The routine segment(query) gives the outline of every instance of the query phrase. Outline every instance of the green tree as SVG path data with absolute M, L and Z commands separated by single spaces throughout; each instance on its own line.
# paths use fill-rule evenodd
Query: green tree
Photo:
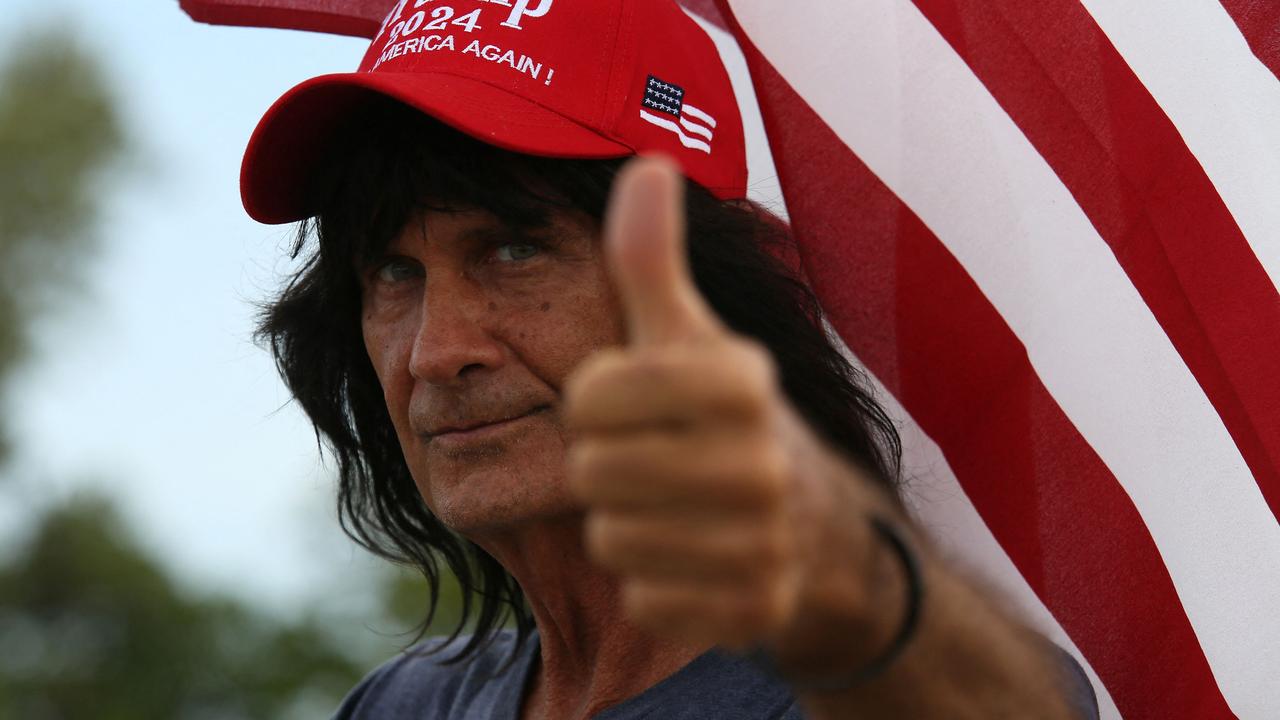
M 0 569 L 0 720 L 167 720 L 312 718 L 326 715 L 360 676 L 413 639 L 427 608 L 424 582 L 411 573 L 387 568 L 372 579 L 380 603 L 372 617 L 354 617 L 318 605 L 282 622 L 233 599 L 191 593 L 178 587 L 152 555 L 130 537 L 108 499 L 89 497 L 71 501 L 36 519 L 28 541 Z M 99 66 L 70 34 L 52 31 L 31 33 L 0 59 L 0 403 L 17 367 L 32 354 L 32 327 L 75 294 L 77 276 L 96 247 L 93 234 L 101 208 L 105 177 L 126 153 L 126 134 Z M 449 583 L 429 635 L 448 630 L 457 622 L 460 602 L 456 583 Z M 0 414 L 0 467 L 6 458 L 4 416 Z
M 185 593 L 128 533 L 109 500 L 87 495 L 47 513 L 15 560 L 0 571 L 0 720 L 130 720 L 277 719 L 325 717 L 364 673 L 413 639 L 424 612 L 425 586 L 414 574 L 385 569 L 374 578 L 381 605 L 372 617 L 362 618 L 330 613 L 323 607 L 304 609 L 299 619 L 283 623 L 232 600 Z M 458 619 L 459 593 L 456 582 L 449 581 L 431 635 L 451 630 Z
M 29 33 L 11 49 L 0 71 L 0 401 L 4 401 L 5 379 L 30 350 L 30 327 L 73 282 L 82 257 L 94 247 L 91 234 L 99 209 L 100 179 L 125 150 L 125 138 L 115 106 L 96 64 L 70 35 L 58 30 Z M 5 428 L 0 424 L 0 461 L 5 457 Z
M 112 720 L 316 717 L 330 711 L 367 667 L 339 647 L 318 616 L 287 624 L 266 617 L 230 600 L 185 595 L 128 535 L 108 501 L 83 497 L 46 515 L 17 561 L 0 570 L 0 704 L 0 718 L 40 720 L 44 718 Z

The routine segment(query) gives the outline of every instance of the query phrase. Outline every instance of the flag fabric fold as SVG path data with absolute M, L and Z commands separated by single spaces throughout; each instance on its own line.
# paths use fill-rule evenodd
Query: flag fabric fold
M 1179 0 L 1157 11 L 1196 19 L 1205 36 L 1232 28 L 1219 47 L 1252 50 L 1195 56 L 1196 67 L 1182 67 L 1147 40 L 1166 26 L 1116 0 L 1010 2 L 878 0 L 850 3 L 719 0 L 685 5 L 735 34 L 747 59 L 802 258 L 833 327 L 911 425 L 935 443 L 946 466 L 907 479 L 929 489 L 932 473 L 951 477 L 1011 563 L 1002 584 L 1026 585 L 1101 681 L 1105 716 L 1131 718 L 1280 718 L 1280 697 L 1269 678 L 1280 665 L 1280 624 L 1271 608 L 1280 593 L 1280 443 L 1280 303 L 1272 258 L 1280 247 L 1268 188 L 1280 188 L 1280 82 L 1257 80 L 1273 64 L 1279 31 L 1264 2 Z M 1197 103 L 1164 77 L 1217 77 L 1216 102 Z M 1229 121 L 1244 134 L 1200 141 L 1197 132 Z M 950 519 L 934 517 L 933 530 L 946 545 Z M 1252 142 L 1260 152 L 1237 152 L 1228 164 L 1215 157 Z M 915 499 L 919 513 L 930 516 L 929 499 Z

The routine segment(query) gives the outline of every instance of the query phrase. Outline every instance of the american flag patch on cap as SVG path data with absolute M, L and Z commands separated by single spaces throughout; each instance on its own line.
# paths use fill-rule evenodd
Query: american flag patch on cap
M 710 154 L 716 121 L 711 115 L 685 102 L 685 90 L 679 86 L 648 75 L 640 117 L 652 124 L 674 133 L 684 147 L 701 151 Z

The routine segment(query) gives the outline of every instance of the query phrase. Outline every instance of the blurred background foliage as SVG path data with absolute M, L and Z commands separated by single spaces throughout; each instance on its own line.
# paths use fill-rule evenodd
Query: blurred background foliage
M 81 267 L 83 257 L 94 249 L 92 230 L 100 207 L 96 196 L 105 172 L 120 160 L 125 144 L 124 133 L 104 81 L 94 65 L 71 38 L 52 30 L 29 35 L 9 52 L 0 71 L 0 378 L 8 378 L 29 350 L 30 328 L 60 295 L 75 288 L 74 268 Z M 0 461 L 7 455 L 6 428 L 0 423 Z M 9 384 L 0 381 L 0 393 Z
M 31 521 L 24 541 L 0 554 L 0 720 L 99 720 L 301 718 L 326 717 L 360 676 L 410 642 L 425 611 L 426 588 L 414 575 L 386 568 L 364 580 L 376 596 L 372 611 L 353 612 L 348 603 L 318 604 L 283 619 L 230 597 L 207 596 L 180 586 L 144 544 L 134 538 L 109 498 L 83 494 L 43 510 Z M 128 133 L 113 102 L 109 84 L 72 35 L 51 31 L 32 34 L 0 56 L 0 400 L 10 387 L 21 364 L 33 360 L 32 327 L 62 306 L 85 299 L 78 289 L 79 272 L 93 256 L 102 195 L 129 152 Z M 452 629 L 460 613 L 457 585 L 448 584 L 429 635 Z M 8 454 L 4 418 L 0 415 L 0 478 Z
M 181 720 L 327 717 L 359 677 L 414 637 L 405 633 L 421 619 L 422 582 L 408 573 L 384 572 L 374 580 L 383 601 L 373 616 L 362 618 L 317 607 L 300 608 L 298 617 L 280 620 L 227 598 L 197 596 L 178 588 L 146 551 L 132 540 L 110 504 L 102 498 L 81 497 L 46 514 L 23 551 L 0 573 L 0 718 L 31 720 L 61 719 L 136 720 L 158 718 Z M 435 632 L 445 631 L 457 618 L 457 588 L 450 587 Z

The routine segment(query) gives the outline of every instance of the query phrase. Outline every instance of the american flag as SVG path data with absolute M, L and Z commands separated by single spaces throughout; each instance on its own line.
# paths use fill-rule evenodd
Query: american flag
M 875 376 L 905 428 L 911 503 L 942 544 L 1018 601 L 1036 624 L 1086 662 L 1108 718 L 1280 718 L 1280 294 L 1280 5 L 1271 0 L 862 0 L 855 2 L 721 0 L 689 4 L 734 32 L 747 58 L 804 262 L 832 323 L 855 357 Z
M 1009 598 L 1031 622 L 1078 656 L 1095 682 L 1105 719 L 1280 719 L 1280 182 L 1280 2 L 1260 0 L 681 0 L 718 33 L 732 33 L 746 59 L 804 264 L 833 326 L 903 426 L 909 502 L 943 549 Z M 197 19 L 372 35 L 386 12 L 388 0 L 182 0 Z
M 698 150 L 710 154 L 717 120 L 708 113 L 685 101 L 685 91 L 682 87 L 664 81 L 654 76 L 649 76 L 641 102 L 640 117 L 647 122 L 667 130 L 676 135 L 684 147 Z

